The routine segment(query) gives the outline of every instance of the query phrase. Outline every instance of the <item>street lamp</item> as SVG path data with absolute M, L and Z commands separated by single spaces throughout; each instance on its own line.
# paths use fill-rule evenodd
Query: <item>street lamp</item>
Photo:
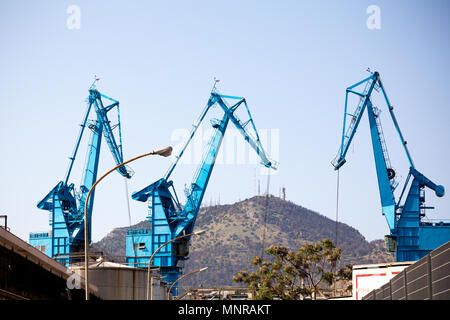
M 175 281 L 172 284 L 169 288 L 168 291 L 168 300 L 172 300 L 170 298 L 170 294 L 171 290 L 175 283 L 184 278 L 190 275 L 201 272 L 209 268 L 207 267 L 205 267 L 194 271 L 192 271 L 180 277 Z
M 120 167 L 131 162 L 144 157 L 151 155 L 159 155 L 165 157 L 171 156 L 172 148 L 170 145 L 166 147 L 154 150 L 148 153 L 146 153 L 128 160 L 116 166 L 107 172 L 96 181 L 90 189 L 88 193 L 85 201 L 84 216 L 84 235 L 85 239 L 84 243 L 85 249 L 85 299 L 89 301 L 89 292 L 88 271 L 88 246 L 89 248 L 88 239 L 88 222 L 87 211 L 89 200 L 88 202 L 90 196 L 96 185 L 108 175 Z
M 186 237 L 194 235 L 199 235 L 203 234 L 207 231 L 205 230 L 200 230 L 195 232 L 183 235 L 175 238 L 163 244 L 152 254 L 148 263 L 148 268 L 147 287 L 147 300 L 149 300 L 150 292 L 151 289 L 151 295 L 150 300 L 153 300 L 153 288 L 150 289 L 151 271 L 151 263 L 153 260 L 154 255 L 161 249 L 168 244 L 176 240 Z

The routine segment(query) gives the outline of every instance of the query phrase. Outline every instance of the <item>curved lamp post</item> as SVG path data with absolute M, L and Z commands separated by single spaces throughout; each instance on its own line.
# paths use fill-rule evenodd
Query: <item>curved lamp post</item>
M 190 275 L 201 272 L 209 268 L 207 267 L 205 267 L 194 271 L 192 271 L 180 277 L 175 281 L 172 284 L 169 288 L 168 291 L 168 300 L 172 300 L 170 298 L 170 294 L 171 290 L 175 283 L 184 278 Z
M 150 287 L 151 273 L 151 264 L 156 253 L 165 246 L 174 241 L 182 238 L 194 235 L 199 235 L 203 234 L 207 231 L 205 230 L 200 230 L 195 232 L 183 235 L 175 238 L 163 244 L 152 254 L 148 263 L 148 268 L 147 287 L 147 300 L 149 300 L 151 285 Z M 153 300 L 153 289 L 151 289 L 151 300 Z
M 141 158 L 151 155 L 159 155 L 165 157 L 171 156 L 172 148 L 170 145 L 166 147 L 154 150 L 148 153 L 146 153 L 128 160 L 116 166 L 107 172 L 96 181 L 90 189 L 88 193 L 85 201 L 84 216 L 84 220 L 85 254 L 85 259 L 84 263 L 85 267 L 85 296 L 86 300 L 89 300 L 89 293 L 88 270 L 88 222 L 87 211 L 89 200 L 88 202 L 90 196 L 96 185 L 108 175 L 120 167 L 126 164 Z

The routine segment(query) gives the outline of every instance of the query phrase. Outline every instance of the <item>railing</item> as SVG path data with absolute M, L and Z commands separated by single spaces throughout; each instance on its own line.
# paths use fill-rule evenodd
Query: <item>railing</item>
M 450 219 L 429 219 L 425 217 L 420 223 L 421 226 L 449 226 L 450 224 Z
M 127 235 L 133 235 L 146 234 L 150 234 L 152 230 L 144 228 L 142 229 L 137 229 L 127 230 Z
M 46 238 L 51 237 L 51 232 L 39 232 L 35 233 L 30 233 L 29 237 L 35 239 L 40 238 Z

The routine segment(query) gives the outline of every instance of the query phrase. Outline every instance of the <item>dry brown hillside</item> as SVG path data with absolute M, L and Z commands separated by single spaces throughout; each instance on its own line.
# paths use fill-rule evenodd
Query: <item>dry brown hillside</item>
M 192 239 L 189 258 L 185 263 L 185 272 L 208 266 L 208 270 L 184 279 L 180 285 L 189 287 L 233 285 L 232 276 L 237 272 L 243 269 L 251 269 L 250 262 L 253 256 L 261 254 L 264 219 L 266 211 L 266 198 L 262 196 L 257 196 L 229 205 L 220 205 L 204 207 L 200 211 L 195 225 L 196 230 L 207 229 L 206 234 Z M 292 249 L 297 249 L 303 242 L 313 242 L 328 238 L 335 240 L 335 221 L 315 212 L 289 201 L 285 201 L 277 197 L 270 196 L 267 203 L 265 248 L 271 244 L 284 245 Z M 342 249 L 342 264 L 354 264 L 377 263 L 393 261 L 393 257 L 385 249 L 382 240 L 369 242 L 355 229 L 343 223 L 338 223 L 338 244 Z M 126 228 L 119 228 L 114 230 L 94 246 L 113 255 L 125 256 L 125 240 Z M 141 227 L 149 223 L 142 222 L 134 227 Z

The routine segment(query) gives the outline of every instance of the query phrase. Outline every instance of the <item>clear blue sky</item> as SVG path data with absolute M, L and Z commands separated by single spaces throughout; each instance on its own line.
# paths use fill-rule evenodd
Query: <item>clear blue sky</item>
M 189 129 L 207 101 L 214 77 L 220 78 L 219 88 L 222 93 L 246 97 L 258 129 L 279 132 L 278 160 L 280 170 L 271 177 L 270 192 L 278 196 L 281 185 L 286 187 L 287 199 L 334 219 L 336 202 L 336 174 L 330 163 L 340 144 L 345 88 L 367 76 L 367 67 L 380 72 L 418 170 L 450 191 L 449 148 L 450 91 L 448 77 L 450 70 L 450 2 L 446 0 L 422 1 L 110 1 L 4 1 L 0 3 L 0 131 L 1 159 L 0 214 L 7 214 L 12 232 L 27 240 L 29 231 L 43 231 L 49 229 L 47 212 L 38 210 L 36 205 L 64 176 L 85 108 L 84 102 L 94 74 L 100 75 L 99 90 L 120 101 L 125 158 L 130 158 L 159 146 L 180 144 L 173 133 Z M 339 220 L 356 228 L 369 240 L 382 238 L 389 231 L 381 210 L 367 119 L 365 115 L 341 173 Z M 255 195 L 255 177 L 261 180 L 261 189 L 265 190 L 266 177 L 259 175 L 259 166 L 251 164 L 226 163 L 216 165 L 204 202 L 232 203 Z M 128 225 L 123 179 L 116 173 L 97 189 L 93 221 L 93 240 L 98 241 L 113 228 Z M 162 176 L 170 164 L 170 159 L 148 158 L 132 164 L 136 174 L 129 183 L 130 192 L 139 190 Z M 392 123 L 385 117 L 383 121 L 392 161 L 405 179 L 407 172 L 404 154 L 392 129 Z M 427 191 L 428 204 L 437 208 L 430 218 L 450 219 L 450 194 L 441 199 Z M 368 5 L 378 5 L 381 11 L 381 30 L 369 30 L 366 25 Z M 179 190 L 191 179 L 195 166 L 186 164 L 178 168 L 175 183 Z M 80 29 L 67 29 L 69 5 L 80 7 Z M 133 223 L 143 220 L 147 214 L 145 204 L 131 201 Z M 115 165 L 108 149 L 104 147 L 99 174 Z M 79 160 L 82 166 L 85 150 L 81 150 Z

